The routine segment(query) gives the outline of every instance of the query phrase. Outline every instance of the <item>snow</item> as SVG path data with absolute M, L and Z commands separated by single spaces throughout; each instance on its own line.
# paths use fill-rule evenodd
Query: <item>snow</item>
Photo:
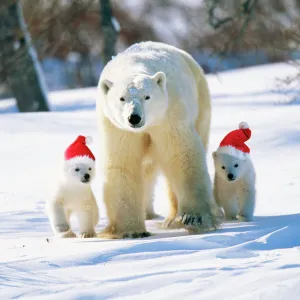
M 300 107 L 297 101 L 289 104 L 282 90 L 277 89 L 276 74 L 283 78 L 296 72 L 292 66 L 282 63 L 225 72 L 207 77 L 213 98 L 213 113 L 210 146 L 208 157 L 209 172 L 213 177 L 213 165 L 211 152 L 217 148 L 224 135 L 237 127 L 240 121 L 246 121 L 252 130 L 252 137 L 248 143 L 257 174 L 257 203 L 254 221 L 249 223 L 227 222 L 216 232 L 200 235 L 189 235 L 185 230 L 159 230 L 156 225 L 157 221 L 147 221 L 147 228 L 155 234 L 149 238 L 132 240 L 79 239 L 59 240 L 53 238 L 49 223 L 44 211 L 45 199 L 51 195 L 53 178 L 56 174 L 56 168 L 65 148 L 80 134 L 93 136 L 94 143 L 90 146 L 97 158 L 101 160 L 101 147 L 97 133 L 95 107 L 97 92 L 95 88 L 56 92 L 51 93 L 49 97 L 53 113 L 17 114 L 13 98 L 0 101 L 0 126 L 1 148 L 0 231 L 1 254 L 0 259 L 0 289 L 1 299 L 21 298 L 26 299 L 209 299 L 300 299 L 300 177 L 299 173 L 300 157 Z M 168 214 L 168 205 L 164 180 L 160 178 L 156 187 L 155 209 L 162 217 Z M 100 209 L 101 218 L 97 230 L 103 229 L 107 221 L 105 209 L 102 200 L 102 174 L 98 172 L 93 187 Z

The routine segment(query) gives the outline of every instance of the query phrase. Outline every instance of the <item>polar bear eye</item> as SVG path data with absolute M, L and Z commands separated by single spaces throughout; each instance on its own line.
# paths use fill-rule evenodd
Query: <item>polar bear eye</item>
M 93 169 L 89 168 L 90 171 Z
M 126 100 L 124 99 L 126 98 L 122 97 L 121 96 L 120 101 L 124 102 Z
M 238 164 L 235 164 L 234 167 L 237 168 L 238 166 Z
M 75 171 L 77 172 L 81 169 L 78 168 L 76 168 Z
M 150 96 L 145 96 L 145 100 L 149 100 L 150 98 Z
M 225 169 L 225 166 L 222 166 L 222 169 Z

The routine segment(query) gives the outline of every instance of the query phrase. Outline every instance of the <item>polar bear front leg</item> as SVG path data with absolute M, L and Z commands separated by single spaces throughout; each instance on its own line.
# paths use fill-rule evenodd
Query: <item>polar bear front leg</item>
M 232 221 L 237 220 L 237 215 L 239 210 L 238 206 L 238 202 L 236 198 L 237 197 L 234 197 L 230 199 L 224 199 L 224 200 L 221 205 L 222 205 L 223 208 L 225 213 L 225 219 L 229 221 Z
M 94 218 L 93 213 L 90 209 L 89 211 L 85 211 L 77 212 L 76 214 L 79 222 L 80 232 L 80 237 L 83 238 L 92 238 L 97 236 L 94 227 Z
M 95 198 L 93 194 L 92 196 L 93 200 L 92 201 L 92 205 L 93 219 L 93 223 L 95 227 L 96 227 L 99 221 L 99 209 Z
M 71 238 L 76 237 L 76 234 L 70 229 L 70 225 L 64 209 L 62 204 L 58 202 L 54 202 L 49 203 L 48 206 L 48 213 L 51 226 L 56 236 L 63 238 Z
M 170 183 L 168 182 L 167 188 L 168 192 L 169 205 L 170 209 L 168 216 L 165 219 L 163 223 L 164 227 L 165 228 L 169 228 L 172 223 L 175 219 L 177 215 L 178 211 L 178 201 L 176 196 L 174 192 Z
M 212 186 L 207 168 L 205 149 L 199 136 L 194 129 L 187 130 L 184 128 L 173 128 L 170 133 L 166 132 L 164 136 L 160 136 L 159 141 L 160 144 L 156 148 L 156 153 L 158 156 L 168 180 L 172 187 L 176 195 L 178 203 L 178 220 L 183 226 L 192 231 L 196 231 L 206 229 L 214 229 L 218 227 L 219 221 L 217 216 L 218 210 L 212 192 Z
M 146 237 L 150 235 L 146 230 L 145 223 L 145 204 L 143 200 L 142 162 L 143 152 L 143 139 L 141 135 L 137 133 L 129 133 L 116 129 L 112 132 L 107 130 L 107 140 L 104 151 L 104 175 L 105 179 L 104 188 L 104 201 L 106 208 L 109 224 L 100 235 L 100 237 L 117 238 L 125 238 L 130 237 L 135 238 L 142 237 Z
M 256 193 L 254 188 L 252 187 L 251 187 L 248 189 L 243 191 L 243 194 L 240 200 L 240 210 L 238 216 L 239 220 L 244 221 L 252 221 L 255 207 L 255 199 Z
M 90 199 L 86 205 L 85 206 L 85 210 L 82 211 L 77 213 L 77 217 L 79 222 L 80 228 L 80 237 L 83 238 L 89 238 L 96 237 L 97 235 L 95 231 L 95 228 L 99 221 L 99 209 L 96 200 L 92 191 L 91 192 Z

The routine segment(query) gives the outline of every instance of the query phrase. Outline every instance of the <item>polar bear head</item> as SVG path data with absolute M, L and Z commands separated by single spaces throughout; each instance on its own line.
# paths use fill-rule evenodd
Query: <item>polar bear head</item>
M 250 158 L 243 159 L 239 159 L 233 156 L 227 154 L 221 153 L 219 153 L 215 151 L 212 155 L 214 160 L 215 170 L 215 172 L 225 180 L 232 182 L 237 180 L 241 178 L 249 168 L 249 164 L 251 164 L 250 159 Z
M 168 106 L 168 95 L 166 85 L 166 76 L 164 72 L 158 72 L 153 75 L 140 74 L 135 76 L 129 80 L 108 79 L 104 78 L 99 80 L 99 87 L 102 94 L 102 104 L 104 115 L 116 126 L 121 129 L 131 131 L 143 131 L 147 128 L 156 124 L 165 116 Z
M 83 184 L 90 184 L 93 179 L 94 179 L 95 175 L 95 162 L 91 159 L 85 156 L 81 156 L 65 161 L 63 167 L 64 177 L 67 182 L 74 185 Z

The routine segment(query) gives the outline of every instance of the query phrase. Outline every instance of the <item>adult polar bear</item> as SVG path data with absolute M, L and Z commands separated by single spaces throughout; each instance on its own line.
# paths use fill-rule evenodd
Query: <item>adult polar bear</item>
M 99 98 L 97 102 L 97 115 L 104 154 L 103 161 L 103 169 L 105 178 L 103 195 L 108 217 L 109 224 L 100 236 L 113 238 L 132 237 L 144 237 L 149 235 L 145 226 L 146 211 L 149 218 L 153 214 L 152 199 L 154 184 L 158 169 L 163 172 L 168 183 L 171 211 L 167 220 L 169 224 L 178 216 L 178 222 L 181 226 L 193 231 L 215 229 L 218 225 L 217 208 L 212 191 L 212 187 L 207 168 L 206 155 L 210 129 L 211 109 L 209 90 L 202 70 L 189 54 L 172 46 L 155 42 L 142 42 L 132 46 L 112 59 L 104 68 L 99 81 Z

